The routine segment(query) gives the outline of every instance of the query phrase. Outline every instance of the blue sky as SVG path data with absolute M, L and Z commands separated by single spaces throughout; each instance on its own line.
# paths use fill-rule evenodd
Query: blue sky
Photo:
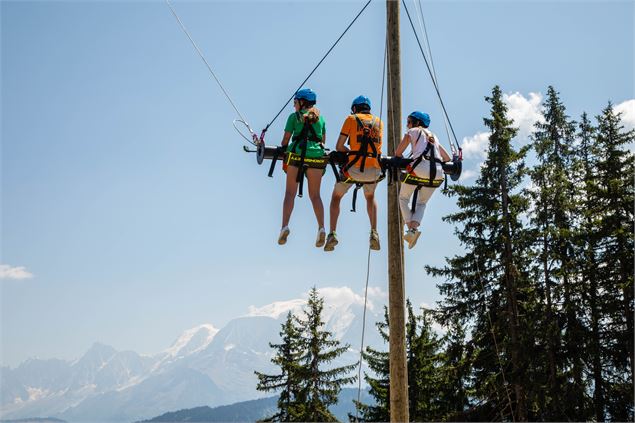
M 2 364 L 14 366 L 30 356 L 74 358 L 95 341 L 148 354 L 163 349 L 185 329 L 207 322 L 219 327 L 253 307 L 298 297 L 312 286 L 346 286 L 362 294 L 365 275 L 368 223 L 363 210 L 349 214 L 350 194 L 344 201 L 339 227 L 340 245 L 329 255 L 312 246 L 317 228 L 307 199 L 298 199 L 291 223 L 292 234 L 286 247 L 277 246 L 284 178 L 279 168 L 273 179 L 266 177 L 267 169 L 242 151 L 242 142 L 230 123 L 237 117 L 163 1 L 111 2 L 1 1 L 2 221 L 0 285 Z M 632 1 L 531 1 L 423 1 L 423 8 L 442 93 L 458 137 L 470 146 L 464 165 L 475 172 L 484 148 L 482 119 L 489 112 L 484 97 L 499 83 L 519 122 L 528 130 L 547 86 L 554 85 L 574 119 L 584 111 L 596 116 L 610 99 L 633 119 L 634 80 L 634 6 Z M 268 123 L 365 2 L 282 1 L 192 2 L 173 0 L 174 7 L 243 114 L 256 130 Z M 375 0 L 306 85 L 318 92 L 318 104 L 327 123 L 327 143 L 332 147 L 353 98 L 361 93 L 370 97 L 379 111 L 386 3 Z M 422 271 L 425 264 L 438 264 L 461 249 L 442 217 L 457 209 L 453 200 L 436 193 L 427 208 L 420 245 L 406 253 L 407 295 L 416 303 L 432 304 L 439 298 L 434 281 Z M 421 109 L 432 114 L 432 130 L 445 139 L 439 107 L 407 19 L 402 10 L 402 111 Z M 387 290 L 386 248 L 372 255 L 370 285 Z M 386 241 L 386 188 L 378 188 L 380 235 Z M 290 105 L 268 132 L 267 143 L 278 144 Z M 322 183 L 322 197 L 327 206 L 334 179 L 329 173 Z

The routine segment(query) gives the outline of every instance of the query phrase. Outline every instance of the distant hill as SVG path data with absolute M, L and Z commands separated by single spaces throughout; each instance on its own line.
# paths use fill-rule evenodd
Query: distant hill
M 207 406 L 198 407 L 171 412 L 166 413 L 141 423 L 156 422 L 224 422 L 247 421 L 255 421 L 275 412 L 276 407 L 277 397 L 269 397 L 255 400 L 240 402 L 233 404 L 211 408 Z
M 67 423 L 66 421 L 59 419 L 48 417 L 44 418 L 36 417 L 34 418 L 27 418 L 10 420 L 6 420 L 0 419 L 0 423 Z
M 255 400 L 240 402 L 234 404 L 212 408 L 205 406 L 165 413 L 157 417 L 141 422 L 142 423 L 177 422 L 204 423 L 202 422 L 234 422 L 255 421 L 272 415 L 276 411 L 277 396 L 274 396 Z M 357 400 L 357 389 L 353 388 L 348 388 L 341 390 L 339 403 L 330 409 L 340 421 L 348 421 L 348 413 L 354 413 L 354 409 L 353 400 Z M 367 390 L 363 390 L 361 398 L 363 403 L 369 403 L 373 400 L 369 395 Z

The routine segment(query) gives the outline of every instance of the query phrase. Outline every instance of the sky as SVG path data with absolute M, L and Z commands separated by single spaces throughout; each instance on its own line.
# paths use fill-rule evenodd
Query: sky
M 284 178 L 280 168 L 268 179 L 268 163 L 260 167 L 231 125 L 237 116 L 163 1 L 1 1 L 1 125 L 0 364 L 14 366 L 30 357 L 74 359 L 96 341 L 150 355 L 164 349 L 186 329 L 208 322 L 219 329 L 232 319 L 274 302 L 299 298 L 312 287 L 346 287 L 362 295 L 365 282 L 369 224 L 361 202 L 356 213 L 349 213 L 351 193 L 343 200 L 336 251 L 328 254 L 313 246 L 317 227 L 307 198 L 296 199 L 288 245 L 278 246 Z M 583 110 L 595 117 L 610 101 L 624 112 L 625 125 L 635 126 L 634 63 L 634 3 L 630 1 L 421 1 L 441 92 L 458 138 L 465 148 L 464 184 L 473 182 L 488 145 L 483 119 L 490 109 L 484 99 L 498 83 L 520 130 L 516 143 L 526 143 L 548 85 L 554 85 L 572 118 L 578 119 Z M 172 1 L 175 9 L 242 114 L 256 131 L 265 127 L 361 8 L 362 1 Z M 318 106 L 327 123 L 327 144 L 332 147 L 354 97 L 363 93 L 372 99 L 374 112 L 379 113 L 385 33 L 385 2 L 374 0 L 306 85 L 318 93 Z M 440 298 L 435 279 L 425 274 L 424 265 L 443 265 L 444 258 L 462 252 L 451 227 L 441 218 L 457 210 L 455 200 L 436 192 L 427 207 L 417 248 L 405 251 L 406 295 L 416 304 L 434 305 Z M 448 145 L 439 104 L 402 7 L 401 25 L 403 129 L 408 111 L 417 109 L 431 113 L 431 129 Z M 369 285 L 377 292 L 387 292 L 386 186 L 377 189 L 382 250 L 371 254 Z M 279 144 L 285 119 L 293 109 L 289 104 L 268 131 L 266 143 Z M 327 210 L 334 179 L 327 173 L 322 182 L 322 198 Z M 414 18 L 415 2 L 406 2 Z

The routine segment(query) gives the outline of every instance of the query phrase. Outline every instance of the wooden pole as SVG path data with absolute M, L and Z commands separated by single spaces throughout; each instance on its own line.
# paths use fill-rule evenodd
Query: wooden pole
M 398 201 L 398 182 L 388 187 L 388 204 L 387 208 L 388 226 L 388 260 L 389 282 L 389 349 L 390 371 L 390 406 L 391 422 L 409 422 L 409 412 L 408 387 L 405 336 L 405 301 L 404 286 L 402 224 Z M 387 114 L 388 154 L 392 157 L 401 137 L 401 87 L 400 64 L 399 7 L 399 0 L 387 0 L 387 43 L 388 65 L 388 101 Z

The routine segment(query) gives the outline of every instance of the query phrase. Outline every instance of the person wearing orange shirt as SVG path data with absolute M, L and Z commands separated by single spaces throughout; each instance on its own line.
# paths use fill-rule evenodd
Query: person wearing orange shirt
M 371 114 L 371 102 L 369 98 L 364 96 L 359 96 L 353 100 L 351 108 L 352 113 L 346 119 L 342 127 L 336 146 L 336 151 L 348 153 L 347 163 L 342 169 L 343 180 L 335 184 L 330 204 L 330 231 L 324 247 L 324 251 L 333 251 L 338 242 L 336 230 L 340 209 L 340 201 L 353 184 L 362 184 L 371 228 L 369 241 L 371 250 L 380 250 L 379 236 L 376 229 L 377 221 L 377 205 L 374 194 L 381 171 L 379 160 L 381 154 L 383 123 L 379 118 Z

